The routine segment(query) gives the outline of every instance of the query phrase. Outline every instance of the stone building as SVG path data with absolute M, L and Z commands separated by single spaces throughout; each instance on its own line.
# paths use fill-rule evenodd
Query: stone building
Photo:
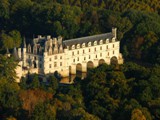
M 29 72 L 30 73 L 36 73 L 41 75 L 53 73 L 56 71 L 63 77 L 66 77 L 70 75 L 68 74 L 76 74 L 77 71 L 87 72 L 87 69 L 90 68 L 96 67 L 101 64 L 104 63 L 111 64 L 111 62 L 117 62 L 118 64 L 122 64 L 123 62 L 122 54 L 120 52 L 120 41 L 117 40 L 117 29 L 112 27 L 112 31 L 108 33 L 103 34 L 84 37 L 74 39 L 66 40 L 62 41 L 62 37 L 55 38 L 51 38 L 51 36 L 43 37 L 39 35 L 38 38 L 34 38 L 32 43 L 26 45 L 25 41 L 24 39 L 24 43 L 23 48 L 18 48 L 18 57 L 20 58 L 19 67 L 17 68 L 17 72 L 19 76 L 19 77 L 24 76 Z

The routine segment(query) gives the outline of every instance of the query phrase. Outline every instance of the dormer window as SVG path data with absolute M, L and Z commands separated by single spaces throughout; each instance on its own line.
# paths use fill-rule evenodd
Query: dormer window
M 82 47 L 85 47 L 85 43 L 84 44 L 83 42 Z
M 103 44 L 103 40 L 100 40 L 99 44 L 101 44 L 99 45 Z
M 94 45 L 97 45 L 97 41 L 94 41 Z
M 89 42 L 88 45 L 88 47 L 91 46 L 91 42 Z
M 106 39 L 106 43 L 109 43 L 109 39 Z
M 72 49 L 75 49 L 75 45 L 72 45 Z
M 80 44 L 77 44 L 77 49 L 80 48 Z

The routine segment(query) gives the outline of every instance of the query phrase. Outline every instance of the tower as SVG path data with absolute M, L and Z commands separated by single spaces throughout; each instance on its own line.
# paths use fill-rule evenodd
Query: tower
M 112 28 L 112 34 L 115 39 L 117 38 L 117 28 Z
M 26 43 L 25 38 L 24 36 L 23 43 L 23 66 L 26 67 Z

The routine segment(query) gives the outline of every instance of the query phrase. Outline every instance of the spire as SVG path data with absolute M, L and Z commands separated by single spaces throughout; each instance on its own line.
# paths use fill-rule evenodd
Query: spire
M 26 48 L 26 41 L 24 36 L 23 43 L 23 47 Z
M 14 56 L 15 60 L 18 60 L 19 59 L 16 47 L 14 47 L 13 54 L 13 58 Z

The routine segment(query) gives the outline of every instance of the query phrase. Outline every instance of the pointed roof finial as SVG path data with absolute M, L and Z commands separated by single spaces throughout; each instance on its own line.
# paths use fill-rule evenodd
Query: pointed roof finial
M 25 37 L 24 35 L 23 43 L 23 47 L 26 48 L 26 42 Z
M 15 60 L 18 60 L 19 59 L 16 47 L 14 47 L 13 54 L 13 58 L 14 56 Z

